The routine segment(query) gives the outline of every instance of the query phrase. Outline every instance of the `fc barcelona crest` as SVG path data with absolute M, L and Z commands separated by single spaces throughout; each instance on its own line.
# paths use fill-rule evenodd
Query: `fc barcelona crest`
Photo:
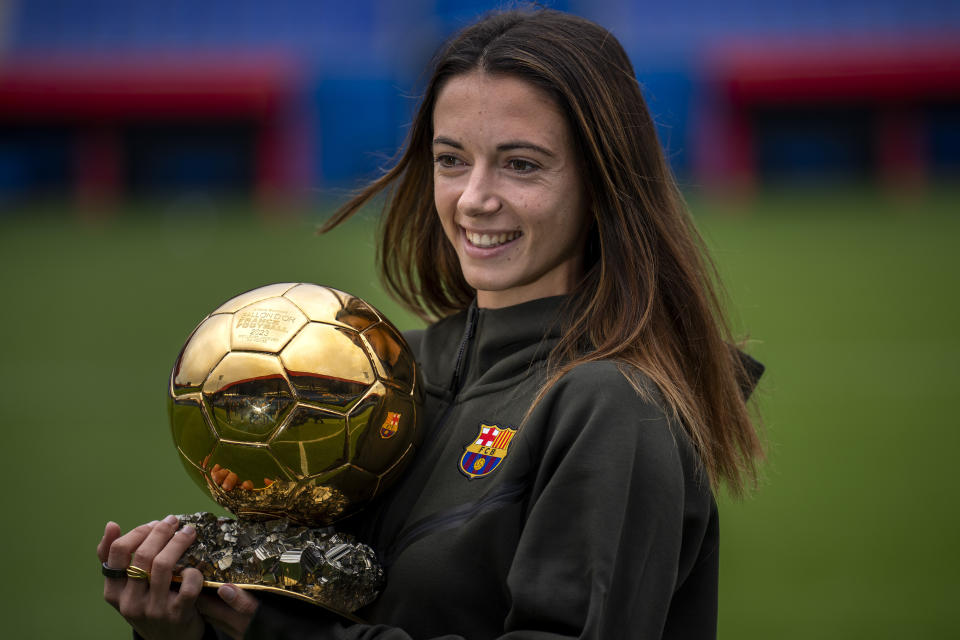
M 517 430 L 490 425 L 481 424 L 477 438 L 465 447 L 465 451 L 460 460 L 459 465 L 460 470 L 471 479 L 486 476 L 496 469 L 507 453 L 509 445 Z
M 387 415 L 380 429 L 380 437 L 387 440 L 397 433 L 399 426 L 399 422 L 401 415 L 400 413 L 392 412 L 387 412 Z

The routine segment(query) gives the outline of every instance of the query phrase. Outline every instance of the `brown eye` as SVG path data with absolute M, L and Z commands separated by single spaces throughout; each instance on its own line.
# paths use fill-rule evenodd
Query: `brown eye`
M 513 159 L 508 162 L 508 167 L 512 170 L 519 173 L 527 173 L 536 170 L 538 167 L 533 162 L 522 159 Z
M 435 157 L 434 161 L 439 167 L 444 168 L 453 168 L 459 165 L 459 160 L 454 156 L 446 154 L 442 154 Z

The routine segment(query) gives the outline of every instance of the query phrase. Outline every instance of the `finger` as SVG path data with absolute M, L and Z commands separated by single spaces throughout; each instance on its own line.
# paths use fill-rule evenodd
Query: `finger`
M 196 601 L 196 607 L 202 617 L 209 623 L 216 627 L 230 636 L 236 635 L 232 627 L 233 618 L 240 615 L 224 602 L 216 595 L 206 592 L 200 594 Z
M 173 535 L 177 521 L 171 514 L 155 525 L 146 538 L 135 550 L 132 557 L 131 565 L 138 567 L 148 572 L 152 571 L 153 559 L 167 543 Z M 145 579 L 138 579 L 128 578 L 120 598 L 121 609 L 126 604 L 131 605 L 135 602 L 141 603 L 149 588 L 149 581 Z
M 122 569 L 128 567 L 133 553 L 149 535 L 157 521 L 138 526 L 124 535 L 117 538 L 109 545 L 107 555 L 107 565 L 113 568 Z M 121 597 L 130 579 L 124 578 L 105 579 L 104 586 L 104 599 L 113 606 L 119 610 Z
M 115 523 L 111 521 L 106 524 L 103 536 L 97 548 L 98 559 L 109 566 L 114 566 L 109 564 L 109 556 L 110 550 L 116 540 L 121 537 L 121 531 L 119 526 Z M 113 606 L 116 607 L 125 578 L 105 578 L 103 595 L 105 600 Z
M 111 521 L 106 524 L 103 536 L 98 546 L 97 551 L 98 558 L 101 562 L 111 566 L 108 561 L 110 550 L 114 542 L 120 538 L 121 534 L 121 529 L 117 524 Z M 105 576 L 103 596 L 106 601 L 116 607 L 125 581 L 125 577 L 114 577 L 106 578 Z M 122 568 L 117 565 L 115 568 Z
M 97 548 L 97 555 L 100 562 L 107 562 L 109 550 L 113 542 L 121 536 L 121 528 L 114 522 L 111 521 L 106 524 L 103 536 Z
M 196 538 L 196 532 L 193 526 L 188 525 L 174 533 L 171 538 L 152 560 L 150 584 L 151 598 L 158 606 L 164 605 L 171 596 L 170 587 L 174 567 L 179 559 Z
M 252 616 L 258 606 L 258 601 L 255 597 L 231 584 L 225 584 L 218 588 L 217 594 L 230 608 L 239 613 Z
M 183 570 L 181 574 L 181 583 L 176 597 L 192 605 L 202 591 L 204 583 L 204 579 L 202 574 L 198 569 L 190 567 Z
M 126 568 L 130 563 L 130 559 L 133 553 L 143 542 L 148 536 L 158 521 L 155 521 L 138 526 L 126 534 L 116 539 L 110 544 L 107 559 L 108 566 L 115 568 Z
M 132 564 L 149 572 L 152 571 L 152 563 L 154 558 L 167 544 L 176 530 L 178 524 L 177 517 L 169 515 L 155 525 L 144 541 L 134 550 Z
M 230 472 L 225 479 L 221 485 L 223 489 L 229 491 L 233 489 L 236 485 L 238 481 L 238 475 L 234 472 Z
M 203 617 L 209 622 L 232 637 L 237 638 L 242 637 L 250 623 L 258 605 L 256 598 L 232 585 L 224 585 L 218 589 L 218 598 L 203 593 L 197 601 L 197 607 Z M 223 598 L 233 598 L 229 605 Z
M 200 571 L 194 568 L 187 568 L 181 573 L 182 581 L 180 585 L 179 591 L 175 593 L 170 606 L 175 615 L 182 617 L 189 611 L 197 606 L 197 600 L 202 590 L 203 584 L 203 577 Z
M 241 488 L 245 490 L 251 490 L 255 487 L 254 486 L 251 480 L 246 480 L 241 484 Z

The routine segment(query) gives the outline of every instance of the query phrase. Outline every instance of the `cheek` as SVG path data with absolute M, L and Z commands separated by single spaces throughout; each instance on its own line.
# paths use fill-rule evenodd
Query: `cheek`
M 442 183 L 435 182 L 433 191 L 435 206 L 439 215 L 443 219 L 452 217 L 456 204 L 456 199 L 452 189 Z
M 572 251 L 579 247 L 583 241 L 586 215 L 580 208 L 571 207 L 564 210 L 561 216 L 553 221 L 554 236 L 557 242 L 557 247 L 562 246 L 564 251 Z
M 435 187 L 434 190 L 434 201 L 435 209 L 442 223 L 447 216 L 447 212 L 446 201 L 442 190 Z
M 449 192 L 435 188 L 434 193 L 434 202 L 436 211 L 445 235 L 452 241 L 452 235 L 454 232 L 454 215 L 456 203 L 456 199 L 451 199 Z

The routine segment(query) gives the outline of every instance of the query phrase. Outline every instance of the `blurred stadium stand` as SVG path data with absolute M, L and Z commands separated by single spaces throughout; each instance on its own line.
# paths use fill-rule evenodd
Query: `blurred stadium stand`
M 0 200 L 58 193 L 98 204 L 126 197 L 200 192 L 254 195 L 266 203 L 311 199 L 325 190 L 349 188 L 376 174 L 402 143 L 426 65 L 440 40 L 498 2 L 431 0 L 333 2 L 329 0 L 172 0 L 162 3 L 139 0 L 8 0 L 0 9 Z M 919 185 L 960 175 L 960 7 L 957 0 L 812 0 L 801 4 L 692 0 L 658 3 L 570 0 L 547 4 L 597 20 L 619 36 L 633 59 L 673 167 L 685 183 L 750 190 L 757 182 L 871 179 L 894 185 Z

